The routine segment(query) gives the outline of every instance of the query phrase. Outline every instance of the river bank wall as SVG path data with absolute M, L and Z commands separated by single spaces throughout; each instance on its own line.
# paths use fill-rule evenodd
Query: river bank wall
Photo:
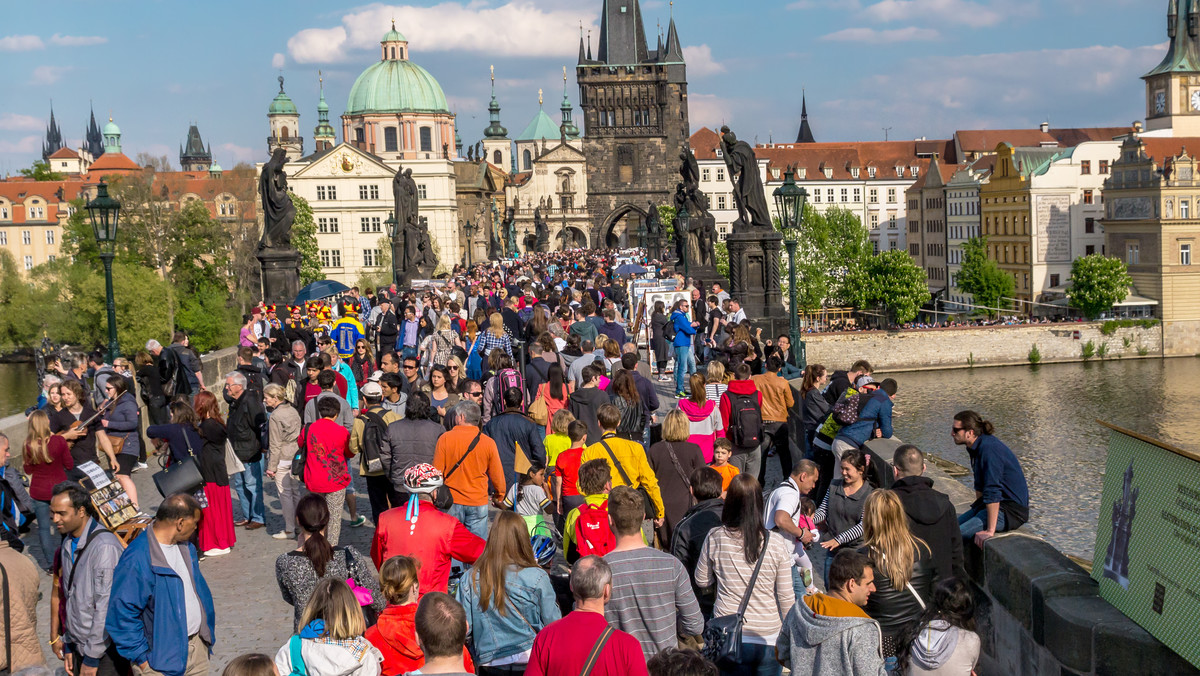
M 846 369 L 857 359 L 867 359 L 877 371 L 937 370 L 985 366 L 1028 365 L 1034 345 L 1040 354 L 1040 363 L 1064 363 L 1084 361 L 1085 348 L 1090 342 L 1094 352 L 1090 359 L 1131 359 L 1170 356 L 1195 355 L 1198 350 L 1184 351 L 1182 343 L 1164 351 L 1164 334 L 1161 322 L 1150 328 L 1136 327 L 1119 328 L 1109 336 L 1102 332 L 1103 322 L 1076 322 L 1071 323 L 981 327 L 952 327 L 935 329 L 804 334 L 808 363 L 820 363 L 831 369 Z

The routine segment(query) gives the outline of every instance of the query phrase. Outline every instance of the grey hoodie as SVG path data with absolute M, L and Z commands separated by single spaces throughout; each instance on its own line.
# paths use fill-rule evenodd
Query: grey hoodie
M 860 609 L 845 601 L 821 594 L 803 597 L 789 612 L 776 643 L 776 653 L 782 664 L 790 669 L 792 673 L 817 676 L 841 676 L 848 673 L 857 676 L 886 676 L 881 649 L 882 637 L 878 623 L 866 616 Z
M 915 674 L 969 674 L 974 667 L 978 658 L 980 645 L 978 636 L 972 632 L 951 626 L 946 621 L 938 619 L 931 622 L 922 629 L 912 644 L 910 650 L 910 671 Z
M 97 659 L 103 656 L 111 642 L 105 631 L 105 626 L 114 571 L 124 549 L 119 539 L 93 519 L 90 519 L 71 555 L 72 545 L 70 536 L 63 540 L 60 577 L 66 603 L 64 640 L 84 657 Z M 75 572 L 76 564 L 80 569 Z

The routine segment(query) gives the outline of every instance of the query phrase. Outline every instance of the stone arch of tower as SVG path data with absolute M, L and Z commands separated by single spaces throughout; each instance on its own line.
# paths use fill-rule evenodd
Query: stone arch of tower
M 625 203 L 616 207 L 603 221 L 592 239 L 597 247 L 606 248 L 630 247 L 637 245 L 637 228 L 639 223 L 644 223 L 648 214 L 644 209 L 633 204 Z

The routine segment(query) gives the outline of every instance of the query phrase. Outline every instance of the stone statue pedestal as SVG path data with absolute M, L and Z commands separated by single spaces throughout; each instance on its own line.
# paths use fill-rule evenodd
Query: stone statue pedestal
M 417 266 L 411 269 L 400 272 L 400 289 L 409 289 L 411 280 L 432 280 L 436 266 L 422 265 L 424 266 Z
M 299 252 L 292 248 L 283 249 L 269 248 L 260 250 L 257 256 L 261 266 L 262 298 L 267 304 L 287 305 L 293 303 L 300 290 L 300 276 L 301 256 Z
M 727 236 L 726 243 L 729 251 L 730 265 L 730 295 L 740 301 L 748 317 L 756 327 L 761 326 L 767 335 L 779 335 L 780 331 L 786 332 L 789 317 L 783 305 L 780 275 L 781 255 L 783 236 L 772 229 L 760 228 L 747 228 Z

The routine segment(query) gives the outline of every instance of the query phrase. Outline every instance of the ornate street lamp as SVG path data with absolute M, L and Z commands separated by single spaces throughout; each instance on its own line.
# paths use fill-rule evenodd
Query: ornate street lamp
M 675 233 L 677 240 L 681 243 L 680 250 L 683 267 L 683 273 L 685 281 L 689 278 L 688 243 L 687 239 L 690 216 L 687 210 L 685 209 L 677 213 L 675 223 Z
M 798 324 L 797 290 L 796 281 L 795 257 L 804 217 L 804 210 L 808 196 L 807 191 L 795 183 L 793 169 L 789 167 L 785 172 L 784 184 L 776 189 L 773 193 L 785 238 L 785 244 L 789 258 L 790 312 L 790 327 L 789 336 L 796 366 L 802 370 L 806 368 L 806 352 L 805 345 L 801 339 Z
M 102 180 L 97 189 L 96 197 L 86 204 L 96 241 L 100 250 L 100 256 L 104 265 L 106 281 L 106 299 L 108 330 L 108 355 L 109 363 L 119 355 L 112 274 L 112 265 L 115 255 L 115 248 L 121 204 L 109 196 L 107 184 Z
M 393 281 L 398 291 L 401 286 L 401 258 L 403 254 L 401 236 L 401 229 L 398 222 L 395 217 L 393 212 L 389 212 L 389 218 L 384 222 L 391 240 L 392 266 Z
M 646 226 L 644 221 L 640 221 L 636 230 L 636 234 L 638 238 L 638 247 L 645 249 L 648 247 Z
M 467 238 L 466 249 L 466 264 L 468 268 L 472 265 L 472 254 L 473 242 L 472 237 L 477 227 L 474 222 L 467 220 L 462 226 Z

